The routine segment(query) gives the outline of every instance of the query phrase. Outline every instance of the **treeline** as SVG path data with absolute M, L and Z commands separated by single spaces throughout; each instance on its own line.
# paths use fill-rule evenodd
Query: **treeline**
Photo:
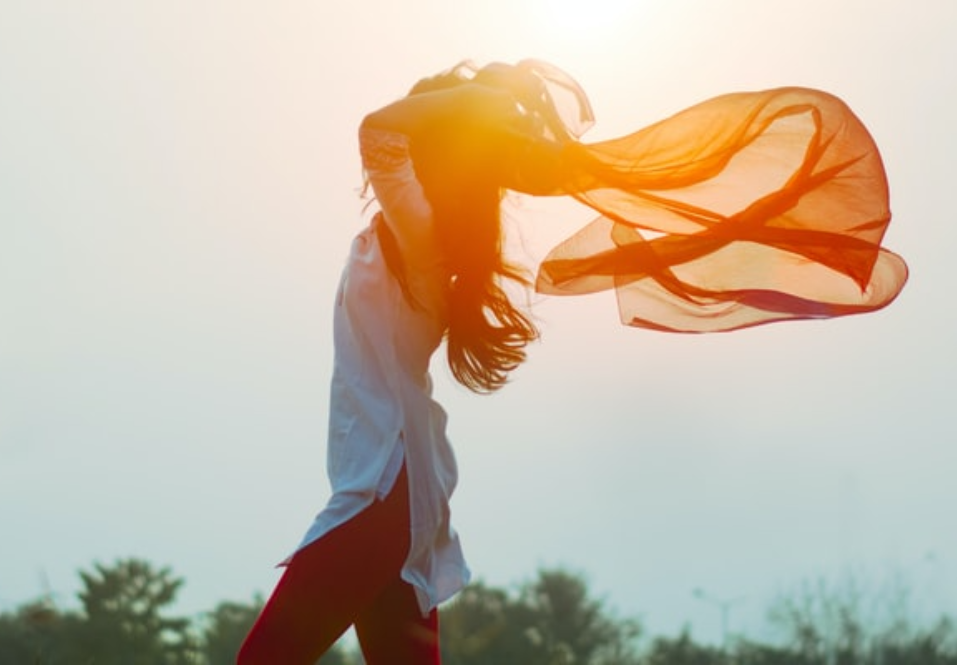
M 762 644 L 738 637 L 724 648 L 696 643 L 687 631 L 675 637 L 647 637 L 636 620 L 618 617 L 591 595 L 583 577 L 563 570 L 541 570 L 533 580 L 511 591 L 476 582 L 441 609 L 440 624 L 444 665 L 957 665 L 957 628 L 945 617 L 927 627 L 912 627 L 899 598 L 885 599 L 895 608 L 880 625 L 863 617 L 876 609 L 859 592 L 847 593 L 820 584 L 808 586 L 776 603 L 769 615 L 782 633 L 781 644 Z M 81 571 L 80 610 L 62 610 L 47 598 L 27 603 L 13 611 L 0 614 L 0 665 L 233 665 L 238 648 L 262 606 L 261 597 L 248 602 L 223 602 L 197 618 L 171 616 L 168 612 L 184 582 L 171 571 L 135 557 Z M 354 649 L 339 645 L 317 662 L 321 665 L 362 665 L 361 655 Z

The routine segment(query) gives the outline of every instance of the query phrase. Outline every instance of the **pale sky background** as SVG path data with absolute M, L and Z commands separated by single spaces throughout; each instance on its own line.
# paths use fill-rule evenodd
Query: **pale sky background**
M 487 399 L 453 386 L 442 363 L 436 366 L 437 394 L 448 409 L 462 476 L 452 513 L 476 577 L 503 587 L 531 578 L 538 567 L 560 565 L 585 573 L 594 592 L 656 633 L 674 633 L 687 621 L 703 640 L 719 637 L 719 610 L 691 595 L 696 586 L 721 599 L 744 597 L 731 611 L 732 630 L 764 637 L 764 613 L 774 594 L 815 576 L 861 569 L 876 588 L 891 570 L 911 579 L 915 614 L 957 613 L 957 375 L 953 198 L 957 149 L 957 4 L 948 0 L 659 0 L 305 1 L 179 0 L 160 2 L 0 0 L 0 610 L 9 610 L 51 589 L 61 603 L 75 605 L 78 569 L 132 555 L 170 566 L 187 580 L 177 609 L 191 614 L 272 590 L 282 560 L 326 501 L 324 446 L 331 353 L 331 301 L 349 240 L 363 223 L 355 129 L 364 113 L 403 94 L 415 79 L 467 57 L 480 61 L 544 57 L 570 71 L 589 92 L 598 118 L 593 139 L 624 134 L 719 93 L 789 85 L 820 87 L 843 97 L 870 128 L 886 160 L 895 217 L 885 243 L 909 261 L 912 279 L 896 303 L 876 314 L 833 321 L 792 323 L 714 336 L 679 336 L 622 328 L 611 297 L 536 300 L 544 338 L 504 392 Z M 523 236 L 534 254 L 584 219 L 576 210 L 523 201 Z

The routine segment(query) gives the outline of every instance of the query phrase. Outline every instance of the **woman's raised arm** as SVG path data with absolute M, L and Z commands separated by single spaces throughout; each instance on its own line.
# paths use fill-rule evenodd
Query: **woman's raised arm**
M 475 83 L 465 82 L 450 88 L 410 95 L 368 114 L 361 123 L 363 127 L 397 132 L 408 136 L 414 141 L 440 132 L 457 131 L 490 131 L 506 125 L 519 115 L 515 100 L 508 92 Z

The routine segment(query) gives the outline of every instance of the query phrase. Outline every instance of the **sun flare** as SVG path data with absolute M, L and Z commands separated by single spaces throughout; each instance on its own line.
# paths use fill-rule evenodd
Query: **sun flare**
M 633 21 L 642 3 L 635 0 L 591 0 L 585 3 L 568 0 L 529 0 L 528 7 L 530 16 L 539 28 L 552 39 L 562 42 L 575 42 L 609 38 Z

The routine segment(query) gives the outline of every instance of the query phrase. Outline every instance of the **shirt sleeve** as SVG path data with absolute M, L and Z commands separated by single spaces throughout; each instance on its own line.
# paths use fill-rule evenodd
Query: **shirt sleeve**
M 432 226 L 432 212 L 421 185 L 417 179 L 410 151 L 410 141 L 408 136 L 392 131 L 363 127 L 359 133 L 362 164 L 386 222 L 398 242 L 400 251 L 407 260 L 413 262 L 434 254 L 435 242 Z

